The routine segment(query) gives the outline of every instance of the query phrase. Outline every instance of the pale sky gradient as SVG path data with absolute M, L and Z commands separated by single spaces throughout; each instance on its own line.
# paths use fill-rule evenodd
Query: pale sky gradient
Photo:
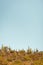
M 38 48 L 39 50 L 43 50 L 43 0 L 0 0 L 0 48 L 2 44 L 9 46 L 13 49 L 27 49 L 28 45 L 29 46 L 33 49 Z

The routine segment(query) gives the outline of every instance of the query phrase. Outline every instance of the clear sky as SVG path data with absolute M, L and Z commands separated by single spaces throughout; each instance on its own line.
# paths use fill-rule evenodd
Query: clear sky
M 32 48 L 33 49 L 38 48 L 39 50 L 43 50 L 43 0 L 0 0 L 0 48 L 2 44 L 5 45 L 9 46 L 13 49 L 27 49 L 28 46 Z

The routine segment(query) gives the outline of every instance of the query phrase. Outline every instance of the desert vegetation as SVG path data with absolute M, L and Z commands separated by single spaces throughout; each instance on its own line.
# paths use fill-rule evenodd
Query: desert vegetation
M 10 48 L 3 46 L 2 47 L 0 50 L 0 65 L 43 65 L 43 51 L 40 51 L 36 49 L 35 51 L 31 51 L 33 50 L 30 48 L 28 48 L 26 52 L 24 49 L 20 50 L 16 51 L 18 50 L 13 50 Z

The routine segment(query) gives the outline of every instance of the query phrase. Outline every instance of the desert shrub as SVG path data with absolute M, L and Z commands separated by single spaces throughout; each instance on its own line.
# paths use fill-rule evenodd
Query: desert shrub
M 21 60 L 17 60 L 11 63 L 13 64 L 10 65 L 22 65 L 22 64 Z
M 19 50 L 20 55 L 25 55 L 25 50 L 23 49 L 21 50 Z
M 27 55 L 24 56 L 24 61 L 30 61 L 32 59 Z
M 11 62 L 12 60 L 13 59 L 9 56 L 7 59 L 8 62 Z
M 43 65 L 43 59 L 39 59 L 39 60 L 34 61 L 34 65 Z
M 6 58 L 3 58 L 1 55 L 0 57 L 0 65 L 7 65 L 7 63 L 8 63 Z

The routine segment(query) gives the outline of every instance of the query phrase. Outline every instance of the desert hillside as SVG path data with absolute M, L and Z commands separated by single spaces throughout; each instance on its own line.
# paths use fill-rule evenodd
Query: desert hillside
M 25 49 L 20 50 L 16 51 L 18 50 L 13 50 L 10 48 L 1 46 L 3 47 L 0 49 L 0 65 L 43 65 L 43 51 L 38 51 L 37 49 L 34 51 L 31 50 L 33 49 L 27 49 L 27 51 L 23 50 Z

